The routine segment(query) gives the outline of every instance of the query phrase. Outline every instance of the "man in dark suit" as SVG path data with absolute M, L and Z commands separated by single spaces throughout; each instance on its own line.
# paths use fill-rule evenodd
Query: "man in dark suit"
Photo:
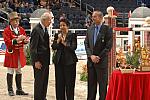
M 112 35 L 112 29 L 107 26 L 103 24 L 103 15 L 101 11 L 97 10 L 93 12 L 92 17 L 93 23 L 87 30 L 87 34 L 85 40 L 85 47 L 87 55 L 88 61 L 87 59 L 88 75 L 88 95 L 87 100 L 96 100 L 97 86 L 97 82 L 99 86 L 99 100 L 105 100 L 107 90 L 107 86 L 108 70 L 108 55 L 107 55 L 110 50 L 111 49 L 113 40 Z
M 49 70 L 50 58 L 50 54 L 49 39 L 49 35 L 47 29 L 47 28 L 51 23 L 52 18 L 52 14 L 50 12 L 46 12 L 41 16 L 41 20 L 40 23 L 36 25 L 33 29 L 31 33 L 30 48 L 31 58 L 34 71 L 34 100 L 46 100 L 47 89 L 48 83 Z

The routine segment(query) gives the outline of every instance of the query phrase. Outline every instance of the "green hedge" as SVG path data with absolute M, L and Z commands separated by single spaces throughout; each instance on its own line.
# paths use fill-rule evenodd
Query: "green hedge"
M 29 45 L 27 45 L 25 49 L 27 50 L 25 50 L 26 52 L 26 65 L 31 65 L 31 61 L 30 52 Z

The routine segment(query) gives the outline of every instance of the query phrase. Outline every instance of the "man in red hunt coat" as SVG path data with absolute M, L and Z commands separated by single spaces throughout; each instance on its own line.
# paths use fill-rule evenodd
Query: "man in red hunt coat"
M 26 35 L 25 30 L 21 27 L 19 25 L 19 19 L 20 19 L 17 13 L 18 12 L 13 12 L 9 14 L 9 17 L 10 25 L 5 28 L 3 33 L 2 33 L 4 40 L 4 41 L 6 45 L 6 50 L 5 55 L 4 66 L 8 68 L 7 74 L 7 78 L 8 94 L 10 96 L 14 96 L 14 92 L 12 86 L 13 76 L 14 70 L 16 73 L 15 79 L 16 81 L 16 87 L 17 87 L 16 91 L 16 95 L 28 95 L 28 93 L 25 93 L 22 89 L 21 83 L 22 75 L 21 68 L 25 66 L 26 62 L 26 58 L 24 54 L 24 50 L 23 48 L 24 44 L 28 43 L 29 41 L 27 36 Z

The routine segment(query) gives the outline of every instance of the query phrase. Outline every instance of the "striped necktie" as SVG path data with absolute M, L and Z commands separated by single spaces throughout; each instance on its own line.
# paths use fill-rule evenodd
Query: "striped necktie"
M 97 38 L 98 32 L 99 34 L 99 30 L 98 26 L 95 27 L 94 38 L 94 45 L 95 45 Z

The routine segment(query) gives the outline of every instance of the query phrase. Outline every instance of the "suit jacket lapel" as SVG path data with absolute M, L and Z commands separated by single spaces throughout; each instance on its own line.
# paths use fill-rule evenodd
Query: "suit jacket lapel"
M 70 32 L 68 32 L 66 36 L 65 40 L 66 42 L 69 38 L 69 36 Z
M 94 24 L 91 28 L 90 32 L 89 33 L 89 39 L 90 41 L 89 42 L 92 48 L 93 48 L 94 44 L 94 37 L 93 39 L 94 31 L 95 31 Z
M 40 23 L 38 25 L 39 27 L 40 35 L 43 37 L 45 33 Z

